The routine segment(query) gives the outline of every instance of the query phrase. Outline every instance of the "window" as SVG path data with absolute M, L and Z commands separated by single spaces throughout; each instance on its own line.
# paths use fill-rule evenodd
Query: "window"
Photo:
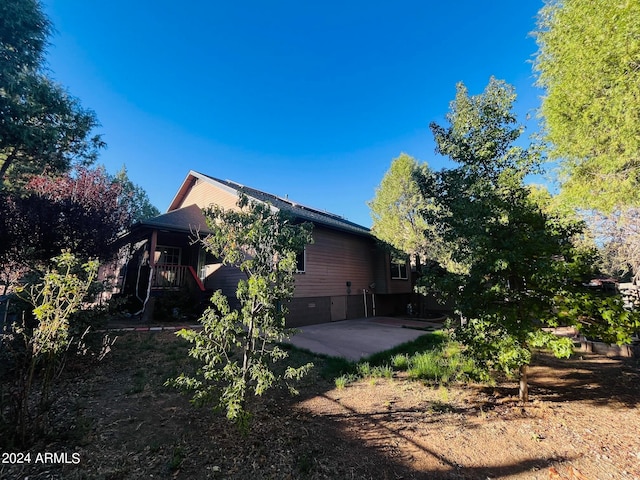
M 299 252 L 296 256 L 296 272 L 299 273 L 305 273 L 306 263 L 306 248 L 304 248 L 303 251 Z
M 406 262 L 402 262 L 392 261 L 390 265 L 391 275 L 391 279 L 401 279 L 405 280 L 408 279 Z
M 181 250 L 179 247 L 157 246 L 155 254 L 155 263 L 162 265 L 180 265 Z

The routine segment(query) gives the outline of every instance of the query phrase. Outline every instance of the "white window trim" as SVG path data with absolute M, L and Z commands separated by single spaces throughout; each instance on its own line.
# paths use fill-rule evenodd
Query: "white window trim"
M 392 280 L 408 280 L 408 269 L 406 266 L 406 262 L 390 262 L 390 267 L 391 271 L 390 274 Z M 405 266 L 405 276 L 402 276 L 402 266 Z M 395 276 L 397 270 L 397 276 Z
M 307 259 L 307 250 L 305 246 L 302 253 L 303 257 L 303 269 L 301 270 L 298 269 L 296 263 L 296 273 L 298 274 L 302 274 L 306 273 Z

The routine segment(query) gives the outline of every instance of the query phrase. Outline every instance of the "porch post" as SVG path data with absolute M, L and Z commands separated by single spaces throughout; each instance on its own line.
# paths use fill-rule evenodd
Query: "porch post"
M 149 255 L 150 253 L 149 264 L 153 272 L 156 263 L 155 258 L 155 253 L 157 245 L 157 237 L 158 231 L 154 229 L 151 235 L 150 250 Z

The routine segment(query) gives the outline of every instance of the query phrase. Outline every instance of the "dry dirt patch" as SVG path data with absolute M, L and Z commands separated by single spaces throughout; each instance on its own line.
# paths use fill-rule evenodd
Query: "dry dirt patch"
M 149 478 L 204 479 L 485 479 L 489 478 L 548 479 L 550 465 L 566 476 L 570 465 L 591 479 L 640 479 L 640 412 L 640 379 L 637 361 L 623 361 L 592 355 L 561 361 L 539 354 L 531 371 L 532 403 L 523 409 L 515 403 L 516 384 L 502 381 L 492 388 L 480 385 L 432 388 L 397 375 L 393 380 L 362 380 L 338 391 L 330 380 L 320 377 L 322 359 L 315 359 L 318 368 L 301 386 L 301 396 L 292 398 L 278 390 L 254 402 L 255 417 L 252 431 L 244 437 L 220 415 L 194 408 L 183 395 L 162 385 L 166 378 L 190 367 L 186 354 L 187 346 L 171 333 L 126 334 L 117 341 L 112 356 L 88 371 L 80 363 L 67 369 L 55 408 L 56 436 L 44 440 L 31 451 L 75 452 L 81 456 L 80 465 L 26 465 L 18 467 L 0 466 L 0 478 L 61 479 L 145 479 Z

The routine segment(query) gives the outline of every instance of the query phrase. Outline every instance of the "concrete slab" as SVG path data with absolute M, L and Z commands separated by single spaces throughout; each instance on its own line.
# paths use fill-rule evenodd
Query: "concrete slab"
M 355 361 L 381 351 L 387 350 L 401 344 L 414 340 L 429 332 L 415 329 L 417 327 L 431 327 L 435 329 L 441 328 L 442 324 L 410 320 L 406 320 L 388 317 L 376 317 L 354 320 L 350 320 L 300 327 L 297 332 L 288 341 L 298 348 L 303 348 L 319 354 L 340 357 Z M 402 328 L 406 325 L 414 328 Z

